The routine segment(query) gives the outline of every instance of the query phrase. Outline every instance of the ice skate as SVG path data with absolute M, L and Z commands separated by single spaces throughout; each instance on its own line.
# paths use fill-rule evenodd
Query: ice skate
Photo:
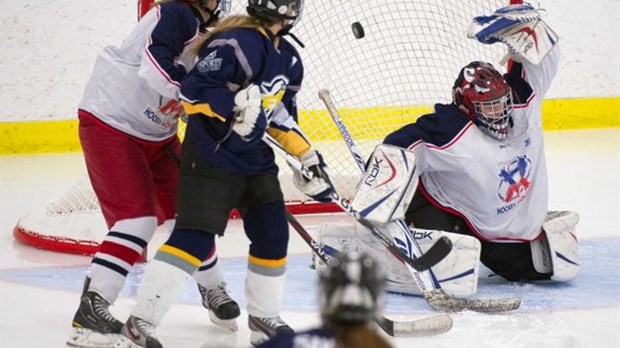
M 250 315 L 248 317 L 248 324 L 251 331 L 250 341 L 253 346 L 256 346 L 277 334 L 294 334 L 294 330 L 283 321 L 279 316 L 273 317 L 257 317 Z
M 72 323 L 73 329 L 71 334 L 66 344 L 71 347 L 90 348 L 111 348 L 120 337 L 121 330 L 123 323 L 115 318 L 109 311 L 110 303 L 97 293 L 92 291 L 87 291 L 81 296 L 80 305 L 75 315 Z
M 160 343 L 155 335 L 155 326 L 144 320 L 130 315 L 130 317 L 122 328 L 122 337 L 117 342 L 114 348 L 163 348 L 162 344 Z
M 209 317 L 212 322 L 217 325 L 235 332 L 238 330 L 236 319 L 240 314 L 240 310 L 238 305 L 228 294 L 226 287 L 226 283 L 222 283 L 213 289 L 208 289 L 198 284 L 198 288 L 201 294 L 203 306 L 209 310 Z

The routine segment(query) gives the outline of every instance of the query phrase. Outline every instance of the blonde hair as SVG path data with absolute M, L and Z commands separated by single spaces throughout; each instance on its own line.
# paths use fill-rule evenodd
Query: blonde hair
M 216 34 L 227 31 L 232 29 L 241 28 L 260 30 L 266 28 L 269 24 L 255 17 L 247 15 L 231 15 L 216 23 L 208 32 L 193 43 L 189 51 L 189 52 L 192 57 L 196 57 L 202 46 L 209 38 Z
M 152 8 L 159 5 L 170 2 L 177 1 L 175 0 L 157 0 L 153 2 L 152 1 L 151 8 Z
M 159 5 L 161 5 L 167 3 L 177 1 L 175 0 L 155 0 L 157 1 L 153 1 L 150 6 L 151 9 Z

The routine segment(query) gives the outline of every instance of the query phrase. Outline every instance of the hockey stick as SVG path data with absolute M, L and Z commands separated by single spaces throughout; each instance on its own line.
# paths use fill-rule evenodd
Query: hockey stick
M 418 337 L 436 335 L 449 331 L 453 324 L 452 319 L 449 315 L 443 314 L 421 319 L 406 321 L 395 321 L 381 315 L 375 320 L 381 329 L 389 335 L 393 337 Z M 290 212 L 286 211 L 286 217 L 289 223 L 309 246 L 312 250 L 325 264 L 330 265 L 333 259 L 339 251 L 326 245 L 322 246 L 314 240 L 310 234 Z
M 435 277 L 431 269 L 426 272 L 412 272 L 413 277 L 423 293 L 423 297 L 432 308 L 443 311 L 461 311 L 465 309 L 480 312 L 502 312 L 517 309 L 520 305 L 520 298 L 477 299 L 463 299 L 457 298 L 448 294 L 442 289 L 440 284 Z M 328 90 L 322 88 L 319 92 L 319 97 L 325 105 L 334 123 L 341 134 L 361 172 L 365 173 L 365 163 L 363 157 L 355 144 L 355 142 L 346 125 L 341 118 Z M 406 235 L 411 235 L 408 226 L 402 221 L 395 222 Z M 413 244 L 418 253 L 423 252 L 416 240 L 412 237 Z
M 333 259 L 339 251 L 327 245 L 322 246 L 315 240 L 312 237 L 309 233 L 293 215 L 286 209 L 286 217 L 289 223 L 309 246 L 312 250 L 325 264 L 330 265 Z
M 328 178 L 333 189 L 331 198 L 341 209 L 357 219 L 360 223 L 367 227 L 374 236 L 386 247 L 388 251 L 398 259 L 410 267 L 417 271 L 421 271 L 426 270 L 435 265 L 448 255 L 452 248 L 452 242 L 446 237 L 441 237 L 425 254 L 416 255 L 415 259 L 408 255 L 404 254 L 398 246 L 389 238 L 380 231 L 371 223 L 367 221 L 356 211 L 351 206 L 347 199 L 340 196 L 335 189 L 332 181 Z M 314 173 L 302 164 L 299 159 L 289 153 L 274 139 L 269 134 L 265 133 L 262 140 L 275 151 L 284 157 L 287 163 L 296 170 L 302 173 L 306 178 L 310 180 L 314 178 Z

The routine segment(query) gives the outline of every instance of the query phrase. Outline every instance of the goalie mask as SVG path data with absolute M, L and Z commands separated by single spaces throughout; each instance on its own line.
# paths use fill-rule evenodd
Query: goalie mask
M 282 29 L 279 34 L 283 35 L 289 32 L 292 27 L 300 20 L 304 2 L 303 0 L 248 0 L 247 11 L 249 15 L 260 19 L 270 23 L 277 23 L 281 21 L 285 21 Z
M 466 114 L 485 134 L 497 140 L 503 140 L 507 138 L 509 129 L 511 125 L 512 97 L 512 90 L 502 75 L 489 63 L 476 61 L 470 63 L 461 69 L 453 87 L 453 99 L 459 110 Z
M 320 286 L 319 301 L 321 313 L 324 323 L 342 325 L 364 323 L 374 320 L 382 304 L 385 281 L 385 276 L 378 263 L 367 254 L 355 252 L 340 253 L 328 266 L 320 271 Z

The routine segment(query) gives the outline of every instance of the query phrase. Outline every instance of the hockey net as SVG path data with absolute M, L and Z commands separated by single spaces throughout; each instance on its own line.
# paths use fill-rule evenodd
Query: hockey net
M 342 196 L 351 197 L 358 181 L 359 170 L 317 94 L 323 88 L 330 90 L 333 99 L 363 155 L 367 158 L 378 143 L 389 133 L 431 111 L 434 103 L 451 101 L 451 87 L 460 68 L 473 60 L 486 60 L 497 66 L 506 51 L 501 45 L 484 45 L 466 38 L 465 32 L 474 16 L 491 13 L 499 7 L 522 1 L 496 0 L 444 1 L 428 0 L 387 0 L 382 2 L 361 0 L 313 0 L 305 2 L 303 16 L 292 32 L 306 45 L 299 49 L 305 68 L 303 88 L 298 95 L 299 123 L 335 175 L 335 184 Z M 88 179 L 84 176 L 65 195 L 19 220 L 13 234 L 19 240 L 42 249 L 81 254 L 93 254 L 107 231 L 98 203 Z M 311 202 L 293 186 L 291 178 L 292 172 L 284 162 L 278 159 L 281 170 L 280 179 L 289 210 L 295 213 L 337 212 L 334 205 Z M 244 13 L 247 1 L 233 1 L 231 13 Z M 357 22 L 364 28 L 365 36 L 359 39 L 352 33 L 352 24 Z M 152 1 L 142 0 L 138 2 L 138 14 L 143 14 Z

